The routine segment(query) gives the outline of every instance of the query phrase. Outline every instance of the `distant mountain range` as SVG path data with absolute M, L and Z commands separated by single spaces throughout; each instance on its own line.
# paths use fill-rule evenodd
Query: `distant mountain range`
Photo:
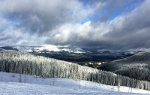
M 0 51 L 14 51 L 29 52 L 62 52 L 77 53 L 98 53 L 113 54 L 118 54 L 122 53 L 127 54 L 134 54 L 138 52 L 150 52 L 150 49 L 142 48 L 138 49 L 134 49 L 120 50 L 105 49 L 101 49 L 98 47 L 81 47 L 83 48 L 69 46 L 65 46 L 49 45 L 43 45 L 41 46 L 2 46 L 0 47 Z
M 6 46 L 0 47 L 0 51 L 16 51 L 33 53 L 34 54 L 49 57 L 50 57 L 67 61 L 76 62 L 81 64 L 87 62 L 91 61 L 94 62 L 106 62 L 111 61 L 128 57 L 142 50 L 115 50 L 103 49 L 97 48 L 83 47 L 83 48 L 67 46 L 62 46 L 48 45 L 45 45 L 41 46 Z

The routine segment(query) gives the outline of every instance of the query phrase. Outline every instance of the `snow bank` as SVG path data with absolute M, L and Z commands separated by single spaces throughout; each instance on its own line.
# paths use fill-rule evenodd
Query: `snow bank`
M 125 87 L 120 87 L 119 91 L 118 92 L 118 87 L 114 86 L 100 84 L 92 82 L 80 80 L 65 79 L 59 78 L 46 78 L 46 79 L 34 76 L 17 74 L 12 73 L 8 73 L 0 72 L 0 95 L 150 95 L 150 91 L 148 91 L 137 89 Z

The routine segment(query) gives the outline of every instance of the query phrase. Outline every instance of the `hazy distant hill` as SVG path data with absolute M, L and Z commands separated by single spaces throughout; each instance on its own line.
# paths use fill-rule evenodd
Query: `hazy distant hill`
M 0 47 L 0 51 L 18 51 L 18 49 L 14 47 L 8 46 L 2 46 L 4 47 Z
M 115 60 L 128 57 L 134 54 L 133 52 L 120 50 L 111 50 L 107 49 L 93 48 L 87 47 L 81 48 L 77 47 L 63 46 L 48 45 L 44 45 L 42 46 L 6 46 L 0 47 L 0 51 L 16 51 L 25 52 L 29 52 L 33 54 L 48 57 L 63 60 L 71 62 L 75 62 L 80 64 L 81 65 L 85 65 L 86 63 L 93 62 L 99 63 L 100 62 L 106 62 Z
M 127 58 L 122 59 L 110 62 L 111 63 L 102 64 L 100 68 L 100 69 L 108 71 L 112 71 L 118 74 L 119 74 L 127 76 L 138 79 L 142 80 L 146 80 L 150 81 L 150 52 L 142 52 L 138 53 L 134 55 Z

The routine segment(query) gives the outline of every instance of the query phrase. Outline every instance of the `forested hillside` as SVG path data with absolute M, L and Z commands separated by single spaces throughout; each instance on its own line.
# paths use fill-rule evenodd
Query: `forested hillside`
M 140 52 L 142 53 L 138 53 L 130 57 L 114 61 L 109 63 L 103 64 L 101 65 L 100 69 L 107 71 L 111 71 L 118 74 L 130 77 L 141 80 L 145 80 L 150 81 L 150 75 L 149 77 L 150 73 L 150 52 Z
M 122 86 L 126 86 L 136 88 L 138 88 L 150 90 L 150 83 L 146 81 L 141 81 L 122 76 L 119 76 L 113 73 L 103 71 L 95 69 L 88 67 L 82 66 L 72 63 L 49 58 L 38 56 L 33 55 L 28 53 L 12 52 L 0 52 L 0 71 L 5 72 L 17 73 L 24 74 L 34 75 L 46 78 L 46 77 L 53 78 L 67 78 L 84 80 L 96 82 L 105 84 Z

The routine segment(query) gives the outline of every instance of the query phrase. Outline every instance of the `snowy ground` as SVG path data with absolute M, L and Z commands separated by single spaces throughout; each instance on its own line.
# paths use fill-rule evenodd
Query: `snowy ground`
M 125 87 L 120 87 L 119 92 L 117 87 L 106 85 L 100 84 L 86 81 L 67 79 L 52 78 L 46 79 L 41 78 L 34 76 L 24 75 L 9 73 L 0 72 L 0 95 L 150 95 L 150 91 L 148 91 L 136 89 Z

